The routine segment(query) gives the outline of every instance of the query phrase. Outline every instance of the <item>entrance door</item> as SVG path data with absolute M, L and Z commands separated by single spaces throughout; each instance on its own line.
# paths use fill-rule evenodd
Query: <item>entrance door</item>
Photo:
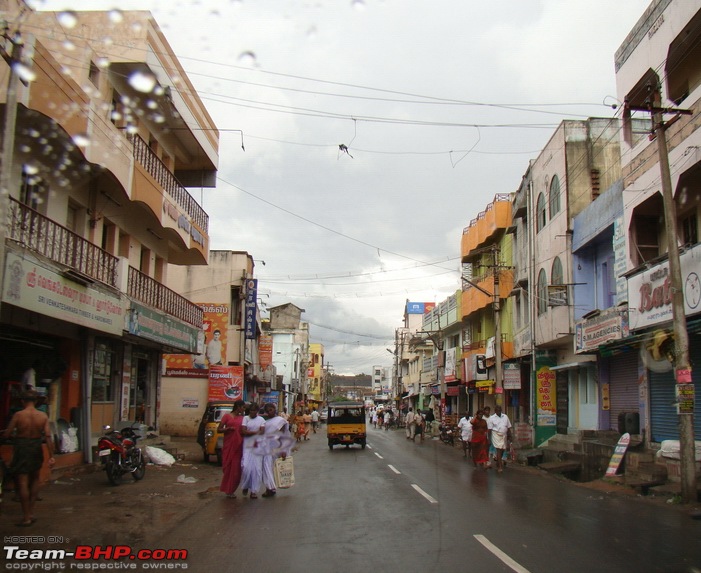
M 130 394 L 130 406 L 129 419 L 148 425 L 152 423 L 151 419 L 150 396 L 151 364 L 148 353 L 134 352 L 132 358 L 132 372 L 131 374 L 132 386 Z
M 573 370 L 573 375 L 576 379 L 575 382 L 578 387 L 578 401 L 577 429 L 586 430 L 595 430 L 598 426 L 598 400 L 597 387 L 593 368 L 587 367 L 581 367 Z
M 557 415 L 556 426 L 558 434 L 568 434 L 569 406 L 569 384 L 567 371 L 560 371 L 562 370 L 556 372 L 556 386 L 557 408 Z

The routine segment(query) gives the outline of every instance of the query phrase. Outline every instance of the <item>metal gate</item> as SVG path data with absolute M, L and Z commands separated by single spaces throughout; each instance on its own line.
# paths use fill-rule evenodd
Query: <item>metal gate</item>
M 609 358 L 609 369 L 610 377 L 609 381 L 610 399 L 610 429 L 618 431 L 618 415 L 623 412 L 639 412 L 638 357 L 638 352 L 633 350 Z
M 556 430 L 558 434 L 567 434 L 569 422 L 569 379 L 568 370 L 560 370 L 556 372 L 556 399 L 557 403 L 556 424 Z

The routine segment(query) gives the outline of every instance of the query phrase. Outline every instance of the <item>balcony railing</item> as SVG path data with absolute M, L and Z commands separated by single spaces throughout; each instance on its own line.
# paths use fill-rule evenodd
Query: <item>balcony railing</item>
M 28 248 L 53 261 L 76 271 L 85 276 L 113 287 L 117 287 L 117 258 L 95 245 L 17 200 L 10 198 L 10 215 L 8 239 Z
M 201 308 L 162 284 L 130 266 L 128 277 L 128 289 L 127 294 L 131 297 L 152 307 L 163 311 L 198 328 L 202 328 L 203 320 L 203 312 Z
M 199 226 L 203 233 L 208 234 L 208 215 L 173 174 L 150 148 L 146 142 L 138 135 L 127 132 L 127 139 L 133 143 L 133 153 L 134 157 L 175 201 L 186 210 L 192 221 Z

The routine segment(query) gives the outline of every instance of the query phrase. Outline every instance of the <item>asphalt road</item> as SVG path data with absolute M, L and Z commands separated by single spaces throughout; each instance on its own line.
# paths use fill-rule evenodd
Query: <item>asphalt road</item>
M 688 572 L 701 570 L 701 523 L 677 508 L 651 504 L 565 483 L 544 474 L 510 467 L 502 474 L 476 469 L 462 459 L 460 452 L 435 441 L 413 444 L 405 439 L 403 430 L 386 432 L 369 428 L 368 448 L 328 448 L 323 434 L 314 435 L 295 452 L 296 485 L 271 499 L 228 499 L 214 495 L 186 517 L 163 525 L 157 538 L 150 539 L 150 547 L 187 548 L 189 571 L 239 571 L 305 573 L 464 571 L 495 572 Z

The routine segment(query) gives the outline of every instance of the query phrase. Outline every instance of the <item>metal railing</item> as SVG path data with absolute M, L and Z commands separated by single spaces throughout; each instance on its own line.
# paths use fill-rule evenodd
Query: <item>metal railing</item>
M 208 215 L 189 193 L 170 170 L 150 148 L 146 142 L 139 135 L 126 132 L 126 137 L 133 145 L 133 156 L 175 201 L 186 210 L 192 221 L 199 226 L 203 233 L 208 234 Z
M 49 259 L 77 271 L 81 274 L 113 287 L 117 287 L 117 258 L 63 226 L 48 218 L 17 200 L 10 198 L 10 213 L 8 239 L 28 248 Z
M 128 278 L 128 287 L 127 294 L 131 297 L 152 307 L 161 310 L 198 328 L 202 328 L 203 318 L 203 309 L 164 285 L 133 267 L 129 267 Z

